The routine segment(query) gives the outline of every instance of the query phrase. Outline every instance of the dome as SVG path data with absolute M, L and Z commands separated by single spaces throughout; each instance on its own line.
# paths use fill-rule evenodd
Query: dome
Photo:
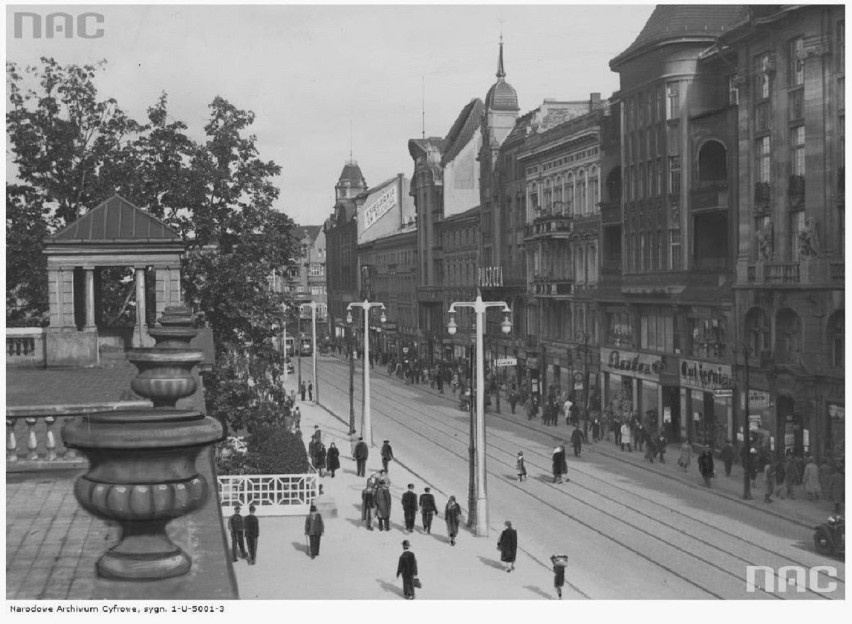
M 348 160 L 344 166 L 339 178 L 338 185 L 348 187 L 361 187 L 366 188 L 366 182 L 358 165 L 356 160 Z
M 485 105 L 488 110 L 497 111 L 510 111 L 515 112 L 519 110 L 517 94 L 514 88 L 508 83 L 504 79 L 500 78 L 489 90 L 485 99 Z

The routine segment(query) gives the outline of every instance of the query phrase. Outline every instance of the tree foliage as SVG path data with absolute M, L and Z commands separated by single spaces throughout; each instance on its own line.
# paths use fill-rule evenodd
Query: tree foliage
M 7 185 L 7 273 L 7 310 L 15 309 L 18 319 L 43 319 L 47 309 L 46 278 L 41 240 L 116 193 L 151 213 L 177 231 L 188 245 L 181 267 L 186 303 L 202 314 L 214 331 L 218 367 L 206 378 L 210 414 L 238 429 L 265 418 L 264 414 L 274 407 L 276 387 L 280 388 L 283 361 L 271 347 L 271 339 L 280 323 L 284 297 L 269 290 L 268 278 L 272 271 L 291 264 L 295 249 L 294 224 L 288 216 L 272 208 L 280 193 L 272 179 L 282 171 L 274 162 L 261 159 L 256 136 L 250 133 L 255 116 L 218 96 L 209 104 L 209 117 L 198 140 L 192 137 L 186 124 L 170 115 L 166 93 L 149 107 L 143 123 L 132 119 L 113 98 L 100 98 L 94 80 L 106 64 L 65 66 L 45 57 L 39 66 L 22 68 L 12 62 L 7 63 L 7 135 L 17 173 L 16 183 Z M 101 298 L 110 303 L 117 319 L 123 312 L 120 305 L 127 300 L 121 285 L 105 279 L 102 288 L 113 289 Z M 236 387 L 233 353 L 253 363 L 240 388 Z

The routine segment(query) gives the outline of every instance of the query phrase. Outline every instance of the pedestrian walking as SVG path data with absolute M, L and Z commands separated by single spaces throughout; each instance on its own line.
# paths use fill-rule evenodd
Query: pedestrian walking
M 309 381 L 307 390 L 308 392 L 309 401 L 313 402 L 313 385 L 311 381 L 310 383 Z
M 326 468 L 330 473 L 331 477 L 334 478 L 336 470 L 340 469 L 339 452 L 334 442 L 331 442 L 326 456 Z
M 785 468 L 785 459 L 781 458 L 774 462 L 774 493 L 778 498 L 785 499 L 785 493 L 784 495 L 785 488 L 786 475 Z
M 510 572 L 514 570 L 517 551 L 517 533 L 510 521 L 506 521 L 504 529 L 499 538 L 497 546 L 501 553 L 501 561 L 506 564 L 506 572 Z
M 519 481 L 524 481 L 527 477 L 527 471 L 525 467 L 525 461 L 523 451 L 519 451 L 517 455 L 516 469 L 517 471 Z
M 561 554 L 553 554 L 550 559 L 552 563 L 554 575 L 554 585 L 557 595 L 560 600 L 562 599 L 562 588 L 565 583 L 565 569 L 567 565 L 567 555 Z
M 800 480 L 800 476 L 798 472 L 798 466 L 792 454 L 793 453 L 787 453 L 785 458 L 784 471 L 784 481 L 786 494 L 790 499 L 794 499 L 794 485 Z
M 642 422 L 638 421 L 632 431 L 632 435 L 635 448 L 638 452 L 642 452 L 644 447 L 646 430 Z
M 376 515 L 378 522 L 378 527 L 379 531 L 385 530 L 390 531 L 390 526 L 389 521 L 392 503 L 391 496 L 389 489 L 389 483 L 384 479 L 380 477 L 375 492 Z
M 657 436 L 646 430 L 644 434 L 646 438 L 646 447 L 644 457 L 648 461 L 653 464 L 654 463 L 654 459 L 657 453 L 656 444 Z
M 764 498 L 765 502 L 772 503 L 772 495 L 775 489 L 775 464 L 769 461 L 764 468 L 765 488 L 765 493 Z
M 447 530 L 451 545 L 455 546 L 455 540 L 458 534 L 461 514 L 461 509 L 454 496 L 450 496 L 445 507 L 445 519 Z
M 315 440 L 310 443 L 313 445 L 313 450 L 311 454 L 311 459 L 314 469 L 318 472 L 320 477 L 325 477 L 326 459 L 327 453 L 324 444 Z
M 244 519 L 241 514 L 241 507 L 238 503 L 234 508 L 234 512 L 228 521 L 228 528 L 231 535 L 232 547 L 232 557 L 234 562 L 238 561 L 237 551 L 239 550 L 240 557 L 244 559 L 248 557 L 246 550 L 244 539 Z
M 392 449 L 389 440 L 384 440 L 383 445 L 381 449 L 381 454 L 382 464 L 385 471 L 388 471 L 388 466 L 390 462 L 394 458 Z
M 304 402 L 306 397 L 307 387 L 304 381 L 300 384 L 300 391 L 301 401 Z
M 254 515 L 257 507 L 253 504 L 249 505 L 249 515 L 244 520 L 245 537 L 248 550 L 248 561 L 249 565 L 255 565 L 257 554 L 257 547 L 259 535 L 259 519 Z
M 524 410 L 529 422 L 535 417 L 535 409 L 534 398 L 531 394 L 527 399 L 524 405 Z
M 564 444 L 560 444 L 555 447 L 552 456 L 552 461 L 553 483 L 563 483 L 563 477 L 562 475 L 567 473 L 567 461 Z
M 681 446 L 680 452 L 680 456 L 677 463 L 683 472 L 687 471 L 691 463 L 692 453 L 692 447 L 688 440 L 684 440 Z
M 296 430 L 300 430 L 301 414 L 300 410 L 298 406 L 294 407 L 293 415 L 294 427 Z
M 316 440 L 318 442 L 322 443 L 322 432 L 318 424 L 314 426 L 314 431 L 312 435 L 312 440 Z
M 359 437 L 355 447 L 353 455 L 356 462 L 356 476 L 365 476 L 365 468 L 369 453 L 369 448 L 366 442 L 364 442 L 363 437 Z
M 581 430 L 575 425 L 574 429 L 571 435 L 571 440 L 573 448 L 574 456 L 579 457 L 580 456 L 583 442 L 583 436 Z
M 508 399 L 510 404 L 511 412 L 514 416 L 518 400 L 518 394 L 516 390 L 513 386 L 509 393 Z
M 414 484 L 408 484 L 408 488 L 406 492 L 403 493 L 401 500 L 404 516 L 405 531 L 408 533 L 412 533 L 414 529 L 416 514 L 418 506 L 418 499 L 416 494 L 414 491 Z
M 437 513 L 437 509 L 434 497 L 431 492 L 429 487 L 425 487 L 424 492 L 419 498 L 419 507 L 421 511 L 422 521 L 424 530 L 427 534 L 431 534 L 431 528 L 433 517 Z
M 399 558 L 396 576 L 398 578 L 402 575 L 403 585 L 403 592 L 405 599 L 413 600 L 415 597 L 415 587 L 419 585 L 417 563 L 415 555 L 410 549 L 410 544 L 408 540 L 402 541 L 403 552 Z
M 373 511 L 375 506 L 374 485 L 369 479 L 365 487 L 362 491 L 362 520 L 369 531 L 373 531 L 372 522 Z
M 819 480 L 818 469 L 812 457 L 808 457 L 802 476 L 804 487 L 809 499 L 817 502 L 822 492 Z
M 734 449 L 730 440 L 726 440 L 725 444 L 720 452 L 720 457 L 724 463 L 725 475 L 730 477 L 734 456 Z
M 592 423 L 592 436 L 593 442 L 597 443 L 600 439 L 601 429 L 601 423 L 599 418 L 595 417 Z
M 709 449 L 705 449 L 700 455 L 698 459 L 698 463 L 699 471 L 704 481 L 705 486 L 710 488 L 711 484 L 710 480 L 714 475 L 714 462 L 712 453 Z
M 662 431 L 661 431 L 657 440 L 656 445 L 658 456 L 659 461 L 661 464 L 665 464 L 665 454 L 667 450 L 667 445 L 668 441 L 666 437 Z
M 632 452 L 632 432 L 629 423 L 625 422 L 620 426 L 620 445 L 622 452 L 627 446 L 628 452 Z
M 305 534 L 309 540 L 309 553 L 312 560 L 319 555 L 321 537 L 324 532 L 324 526 L 321 514 L 317 511 L 317 507 L 313 503 L 310 507 L 310 512 L 305 521 Z

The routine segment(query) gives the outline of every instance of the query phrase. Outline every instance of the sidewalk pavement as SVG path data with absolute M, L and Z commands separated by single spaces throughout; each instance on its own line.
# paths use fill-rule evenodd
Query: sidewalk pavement
M 763 473 L 759 473 L 751 490 L 752 500 L 743 500 L 743 467 L 735 462 L 730 476 L 725 476 L 723 463 L 716 459 L 715 466 L 716 478 L 711 481 L 710 492 L 727 499 L 780 518 L 811 528 L 823 523 L 834 510 L 834 503 L 822 498 L 817 502 L 810 501 L 802 486 L 794 486 L 794 499 L 783 499 L 773 496 L 771 504 L 764 501 L 765 490 Z M 669 444 L 666 456 L 666 465 L 656 461 L 652 464 L 644 460 L 644 452 L 623 452 L 613 443 L 611 436 L 609 440 L 584 445 L 583 452 L 587 457 L 590 453 L 598 453 L 609 458 L 629 463 L 669 479 L 679 481 L 697 488 L 706 488 L 697 468 L 697 453 L 693 454 L 692 464 L 686 472 L 681 471 L 676 464 L 681 450 L 679 444 Z M 563 416 L 556 427 L 543 425 L 540 416 L 528 422 L 519 405 L 513 417 L 507 398 L 501 396 L 501 416 L 512 418 L 534 430 L 553 436 L 563 435 L 567 441 L 573 428 L 566 426 Z M 445 385 L 445 393 L 441 394 L 427 382 L 415 386 L 424 391 L 444 399 L 454 405 L 458 403 L 458 397 L 453 395 L 449 387 Z M 376 364 L 372 372 L 388 377 L 400 385 L 406 382 L 388 373 L 386 367 Z M 485 414 L 495 414 L 494 405 Z
M 309 557 L 304 534 L 304 517 L 260 517 L 260 534 L 256 566 L 250 566 L 242 558 L 234 565 L 242 599 L 403 599 L 401 579 L 395 578 L 402 540 L 408 539 L 415 554 L 423 587 L 415 591 L 417 599 L 556 599 L 551 568 L 521 552 L 524 538 L 521 534 L 515 571 L 505 572 L 496 546 L 499 534 L 477 539 L 463 525 L 453 547 L 448 542 L 443 510 L 447 500 L 435 496 L 440 515 L 433 520 L 432 535 L 423 533 L 419 512 L 414 533 L 406 535 L 402 521 L 401 495 L 409 483 L 413 483 L 418 496 L 428 484 L 395 461 L 389 471 L 392 498 L 391 531 L 379 532 L 374 518 L 374 531 L 368 531 L 361 522 L 361 495 L 366 479 L 357 476 L 348 438 L 348 425 L 322 407 L 309 402 L 296 401 L 302 413 L 301 426 L 307 442 L 316 424 L 320 427 L 326 447 L 333 441 L 341 451 L 341 468 L 333 479 L 328 475 L 322 479 L 323 498 L 333 498 L 338 511 L 337 517 L 324 517 L 325 533 L 321 541 L 320 554 L 314 561 Z M 381 468 L 379 448 L 373 447 L 367 463 L 367 475 Z M 566 583 L 563 593 L 565 599 L 583 597 Z M 295 389 L 295 382 L 291 377 L 287 387 Z

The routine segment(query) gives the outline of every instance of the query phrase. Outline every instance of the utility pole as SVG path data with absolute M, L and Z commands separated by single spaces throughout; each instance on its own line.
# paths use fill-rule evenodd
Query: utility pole
M 748 500 L 752 498 L 751 493 L 751 434 L 749 418 L 749 408 L 750 402 L 749 397 L 750 393 L 749 382 L 749 350 L 746 345 L 742 345 L 744 354 L 745 366 L 745 413 L 743 417 L 743 426 L 745 447 L 744 460 L 744 480 L 743 499 Z
M 348 339 L 347 343 L 348 347 L 349 371 L 349 435 L 356 433 L 355 424 L 354 393 L 354 364 L 353 341 L 353 331 L 350 325 L 346 329 Z
M 471 344 L 468 348 L 469 356 L 469 376 L 468 385 L 471 391 L 470 400 L 468 404 L 469 410 L 470 434 L 469 457 L 469 466 L 468 527 L 473 529 L 476 525 L 476 501 L 477 497 L 476 478 L 476 441 L 475 418 L 475 407 L 473 383 L 475 373 L 474 368 L 475 345 Z

